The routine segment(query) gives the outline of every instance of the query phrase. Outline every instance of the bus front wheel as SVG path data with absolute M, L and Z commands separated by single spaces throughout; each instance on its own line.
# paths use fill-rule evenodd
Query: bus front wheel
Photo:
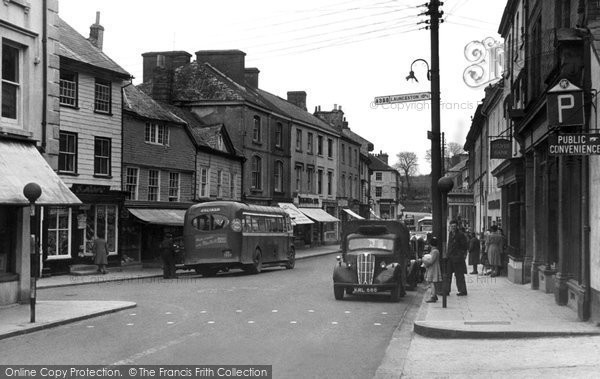
M 257 274 L 261 272 L 262 270 L 262 255 L 261 251 L 257 247 L 254 254 L 252 259 L 252 263 L 250 266 L 249 272 L 253 274 Z

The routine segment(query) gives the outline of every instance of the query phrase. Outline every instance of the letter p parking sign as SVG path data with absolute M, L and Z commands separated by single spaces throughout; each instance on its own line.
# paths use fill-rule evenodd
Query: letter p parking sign
M 549 126 L 571 126 L 584 124 L 584 103 L 583 90 L 575 86 L 565 79 L 562 79 L 559 83 L 548 92 L 547 99 L 547 115 Z

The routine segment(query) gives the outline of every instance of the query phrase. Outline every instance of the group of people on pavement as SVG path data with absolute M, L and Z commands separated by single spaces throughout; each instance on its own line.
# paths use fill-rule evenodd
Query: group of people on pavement
M 433 236 L 430 240 L 431 251 L 423 257 L 423 265 L 426 269 L 425 279 L 429 286 L 429 298 L 425 301 L 429 303 L 438 301 L 437 294 L 444 294 L 448 297 L 451 288 L 452 274 L 454 274 L 458 291 L 457 296 L 467 296 L 467 289 L 465 279 L 468 270 L 466 260 L 468 255 L 468 264 L 473 266 L 473 271 L 469 274 L 478 275 L 478 264 L 482 264 L 484 268 L 484 275 L 488 274 L 492 277 L 499 275 L 502 265 L 502 257 L 505 245 L 505 239 L 499 228 L 494 223 L 486 233 L 481 233 L 481 241 L 475 233 L 464 232 L 459 229 L 457 220 L 452 220 L 450 224 L 446 248 L 442 255 L 439 250 L 437 237 Z

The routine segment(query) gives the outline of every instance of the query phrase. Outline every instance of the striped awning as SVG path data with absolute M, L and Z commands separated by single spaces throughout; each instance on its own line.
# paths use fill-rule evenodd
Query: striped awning
M 293 225 L 309 224 L 313 224 L 313 221 L 312 221 L 296 208 L 294 204 L 290 203 L 278 203 L 279 207 L 283 208 L 290 217 Z
M 8 141 L 0 141 L 0 204 L 15 204 L 28 205 L 29 201 L 22 192 L 26 184 L 33 182 L 38 184 L 41 188 L 41 196 L 36 200 L 36 204 L 45 205 L 58 205 L 81 204 L 80 200 L 68 187 L 50 166 L 37 149 L 33 142 Z
M 142 209 L 128 208 L 129 212 L 142 221 L 152 224 L 174 226 L 184 226 L 184 217 L 187 210 L 177 209 Z
M 318 222 L 339 222 L 340 220 L 321 209 L 319 208 L 300 208 L 300 211 L 310 218 Z

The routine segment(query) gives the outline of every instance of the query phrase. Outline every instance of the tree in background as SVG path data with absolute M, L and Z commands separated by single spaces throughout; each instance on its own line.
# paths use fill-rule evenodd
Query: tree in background
M 462 145 L 456 142 L 450 142 L 445 145 L 444 153 L 445 163 L 446 167 L 448 163 L 453 157 L 465 153 Z M 431 149 L 427 149 L 425 156 L 425 160 L 429 163 L 431 163 Z
M 404 174 L 406 182 L 406 193 L 410 193 L 410 176 L 415 176 L 418 171 L 418 160 L 417 155 L 413 152 L 401 152 L 397 154 L 398 162 L 394 166 L 395 169 Z

